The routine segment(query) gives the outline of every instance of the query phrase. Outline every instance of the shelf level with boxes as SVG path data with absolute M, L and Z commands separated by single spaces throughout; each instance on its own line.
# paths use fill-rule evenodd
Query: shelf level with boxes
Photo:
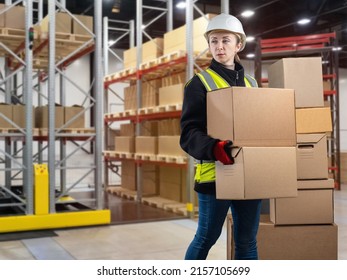
M 76 113 L 76 106 L 67 106 L 65 95 L 66 68 L 78 59 L 92 52 L 97 52 L 95 63 L 95 67 L 101 67 L 101 49 L 96 47 L 95 43 L 100 37 L 101 32 L 93 32 L 93 17 L 73 15 L 59 1 L 49 1 L 47 17 L 38 21 L 34 26 L 32 21 L 33 5 L 32 1 L 26 1 L 24 6 L 17 6 L 18 2 L 0 7 L 0 23 L 2 15 L 6 19 L 10 14 L 12 20 L 16 19 L 17 25 L 23 21 L 22 26 L 1 26 L 0 31 L 1 42 L 7 47 L 1 49 L 1 56 L 6 56 L 5 71 L 5 79 L 0 82 L 5 84 L 6 101 L 9 105 L 14 100 L 23 105 L 13 105 L 13 118 L 3 118 L 14 126 L 8 130 L 3 130 L 1 136 L 6 145 L 4 174 L 5 184 L 1 186 L 0 206 L 7 214 L 6 219 L 0 218 L 3 225 L 1 232 L 30 230 L 60 227 L 80 226 L 109 223 L 110 217 L 109 211 L 103 209 L 101 195 L 102 189 L 100 179 L 101 146 L 100 139 L 102 120 L 97 118 L 92 128 L 86 128 L 84 116 L 86 111 L 101 106 L 98 97 L 91 99 L 87 106 L 79 107 Z M 85 163 L 75 164 L 71 161 L 79 151 L 85 152 L 87 145 L 93 145 L 97 154 L 100 150 L 100 157 L 95 156 L 95 161 L 90 165 Z M 55 85 L 56 75 L 60 75 L 60 98 L 63 106 L 57 108 L 55 104 L 57 88 Z M 101 2 L 95 1 L 95 10 L 94 21 L 101 21 Z M 96 70 L 95 85 L 98 91 L 102 90 L 102 78 Z M 90 189 L 86 192 L 84 179 L 87 175 L 94 176 L 93 183 L 89 185 Z M 17 78 L 19 83 L 23 80 L 22 94 L 18 93 Z M 34 92 L 38 95 L 37 108 L 33 106 Z M 41 114 L 35 126 L 35 113 Z M 47 83 L 47 94 L 40 85 Z M 83 177 L 76 176 L 76 170 L 84 173 Z M 11 96 L 8 94 L 12 86 L 16 87 Z M 44 180 L 38 180 L 38 175 L 45 175 Z M 59 153 L 55 153 L 56 144 L 59 144 Z M 70 149 L 66 148 L 67 143 L 72 143 Z M 25 74 L 21 80 L 20 74 L 22 70 Z M 66 27 L 65 31 L 58 29 L 62 26 Z M 21 118 L 21 124 L 15 119 Z M 82 91 L 77 82 L 75 85 Z M 87 93 L 85 99 L 91 96 Z M 11 219 L 11 213 L 16 217 Z M 56 13 L 56 8 L 61 11 Z
M 106 91 L 113 83 L 124 82 L 130 83 L 124 93 L 125 100 L 123 112 L 105 114 L 104 120 L 106 127 L 114 122 L 127 120 L 131 123 L 141 125 L 151 122 L 164 123 L 159 130 L 170 127 L 169 122 L 174 123 L 176 132 L 159 132 L 158 136 L 137 134 L 134 143 L 142 141 L 158 141 L 157 151 L 149 154 L 147 150 L 141 151 L 135 150 L 131 159 L 139 166 L 148 163 L 155 163 L 161 169 L 170 167 L 171 172 L 176 173 L 176 178 L 182 178 L 180 185 L 186 185 L 187 176 L 182 177 L 182 172 L 187 168 L 188 160 L 185 153 L 179 147 L 179 119 L 181 115 L 183 96 L 183 88 L 187 79 L 186 74 L 188 60 L 185 37 L 187 32 L 186 25 L 166 33 L 163 39 L 157 38 L 142 44 L 142 61 L 136 69 L 136 47 L 124 52 L 124 69 L 115 73 L 110 74 L 105 77 L 104 84 Z M 213 15 L 207 15 L 193 21 L 193 37 L 195 69 L 208 67 L 212 57 L 206 52 L 207 47 L 206 40 L 203 35 L 209 18 Z M 119 160 L 123 157 L 126 162 L 132 153 L 121 154 L 116 146 L 115 152 L 108 150 L 104 152 L 108 155 L 104 160 Z M 141 80 L 141 92 L 142 102 L 140 106 L 137 102 L 138 94 L 136 87 Z M 185 203 L 186 189 L 181 189 L 181 200 L 175 201 Z M 165 189 L 160 189 L 159 196 L 166 196 Z M 144 145 L 135 145 L 138 149 L 142 149 Z M 158 139 L 144 139 L 153 136 Z M 177 147 L 170 152 L 169 147 Z M 159 173 L 160 181 L 164 178 Z M 176 192 L 176 199 L 179 199 Z M 164 144 L 169 142 L 173 144 Z

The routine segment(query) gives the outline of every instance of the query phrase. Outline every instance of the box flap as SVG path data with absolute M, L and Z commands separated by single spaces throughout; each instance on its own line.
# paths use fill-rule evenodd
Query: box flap
M 323 139 L 325 136 L 326 138 L 326 134 L 322 133 L 323 134 L 297 134 L 297 143 L 317 143 Z
M 334 180 L 332 179 L 324 179 L 322 180 L 299 180 L 297 181 L 298 187 L 298 189 L 333 189 L 334 187 Z

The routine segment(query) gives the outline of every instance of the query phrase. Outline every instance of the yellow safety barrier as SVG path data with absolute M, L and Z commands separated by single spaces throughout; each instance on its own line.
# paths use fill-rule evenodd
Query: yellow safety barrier
M 48 168 L 46 164 L 34 164 L 34 211 L 35 215 L 45 215 L 49 213 L 49 183 Z

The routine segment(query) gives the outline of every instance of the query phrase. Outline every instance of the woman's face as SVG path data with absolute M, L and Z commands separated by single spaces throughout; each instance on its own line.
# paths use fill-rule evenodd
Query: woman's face
M 235 54 L 241 49 L 241 44 L 238 39 L 237 35 L 233 33 L 225 31 L 217 31 L 209 33 L 209 49 L 214 59 L 218 62 L 226 66 L 230 66 L 234 64 L 234 60 Z

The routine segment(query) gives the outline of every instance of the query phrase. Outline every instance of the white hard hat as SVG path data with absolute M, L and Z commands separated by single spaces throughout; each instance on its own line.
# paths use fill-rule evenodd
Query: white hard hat
M 222 14 L 216 16 L 211 19 L 208 24 L 206 31 L 204 35 L 207 40 L 208 40 L 208 35 L 211 31 L 216 30 L 223 30 L 230 31 L 230 32 L 238 34 L 240 36 L 242 45 L 240 50 L 241 52 L 244 48 L 246 44 L 246 36 L 243 29 L 242 23 L 235 17 L 231 15 L 222 13 Z

